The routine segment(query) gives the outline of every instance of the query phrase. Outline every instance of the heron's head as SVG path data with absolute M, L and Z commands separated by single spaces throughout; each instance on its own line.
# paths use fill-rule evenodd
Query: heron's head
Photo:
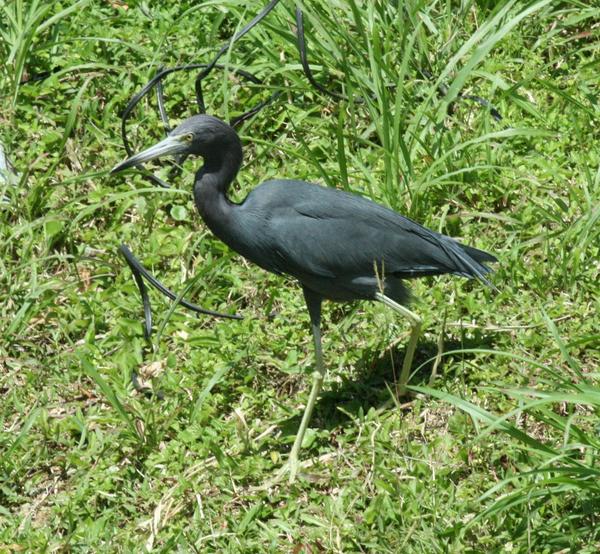
M 224 153 L 231 151 L 241 151 L 240 141 L 234 129 L 216 117 L 202 114 L 193 116 L 185 120 L 171 132 L 167 138 L 116 165 L 111 171 L 112 174 L 154 159 L 170 155 L 175 156 L 181 159 L 191 155 L 201 156 L 208 160 L 222 157 Z

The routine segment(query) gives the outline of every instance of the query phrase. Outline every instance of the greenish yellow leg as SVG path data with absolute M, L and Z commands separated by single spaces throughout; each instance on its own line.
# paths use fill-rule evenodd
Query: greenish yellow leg
M 401 396 L 406 394 L 406 387 L 409 377 L 413 359 L 420 334 L 422 321 L 420 317 L 405 307 L 391 299 L 383 294 L 378 292 L 375 298 L 407 318 L 411 326 L 411 333 L 404 359 L 398 387 L 398 394 Z
M 319 395 L 326 372 L 323 361 L 320 330 L 319 325 L 312 323 L 312 331 L 314 340 L 316 360 L 316 369 L 313 373 L 313 384 L 302 419 L 301 423 L 288 459 L 289 481 L 291 484 L 295 479 L 298 471 L 299 463 L 299 454 L 308 425 L 310 421 L 314 406 Z

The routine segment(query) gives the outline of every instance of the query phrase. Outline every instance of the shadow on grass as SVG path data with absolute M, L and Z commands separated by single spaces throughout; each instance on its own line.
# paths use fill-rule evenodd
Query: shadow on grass
M 352 376 L 342 374 L 342 381 L 337 383 L 326 380 L 315 406 L 310 424 L 312 428 L 332 431 L 341 426 L 345 426 L 354 418 L 366 413 L 372 408 L 381 409 L 391 400 L 391 394 L 395 393 L 404 358 L 405 344 L 401 344 L 383 352 L 367 351 L 359 361 Z M 412 367 L 420 369 L 410 378 L 409 385 L 428 385 L 438 350 L 436 342 L 423 339 L 418 344 Z M 433 386 L 442 384 L 447 376 L 461 370 L 462 361 L 468 361 L 475 357 L 475 353 L 466 353 L 443 357 L 437 369 L 437 377 Z M 444 351 L 480 348 L 493 348 L 494 344 L 493 335 L 482 335 L 471 339 L 445 341 Z M 294 436 L 298 429 L 302 415 L 301 411 L 296 415 L 280 423 L 280 427 L 284 435 Z M 410 410 L 412 406 L 408 405 L 405 409 Z M 399 399 L 401 404 L 407 400 Z

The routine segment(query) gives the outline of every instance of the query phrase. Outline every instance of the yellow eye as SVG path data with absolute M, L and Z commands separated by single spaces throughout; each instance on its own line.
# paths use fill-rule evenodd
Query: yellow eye
M 194 137 L 193 133 L 187 133 L 185 136 L 186 141 L 190 142 L 190 143 L 192 142 Z

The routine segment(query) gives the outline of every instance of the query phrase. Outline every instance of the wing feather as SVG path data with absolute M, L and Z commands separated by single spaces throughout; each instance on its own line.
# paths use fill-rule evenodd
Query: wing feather
M 491 270 L 479 262 L 495 260 L 493 256 L 473 248 L 464 246 L 453 239 L 430 230 L 392 210 L 359 196 L 334 189 L 297 181 L 271 181 L 254 190 L 265 189 L 258 196 L 269 205 L 261 205 L 260 213 L 268 213 L 268 220 L 264 222 L 264 236 L 270 250 L 276 254 L 272 259 L 272 270 L 299 276 L 309 274 L 329 278 L 357 278 L 374 275 L 374 263 L 386 273 L 405 278 L 450 273 L 485 280 L 485 276 Z M 476 259 L 475 253 L 481 253 L 480 259 Z

